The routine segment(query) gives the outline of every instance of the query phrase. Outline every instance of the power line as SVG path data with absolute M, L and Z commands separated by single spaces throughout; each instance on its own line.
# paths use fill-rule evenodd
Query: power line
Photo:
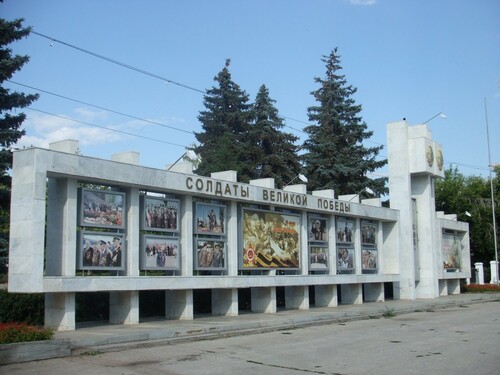
M 171 83 L 184 88 L 197 92 L 204 94 L 208 94 L 205 90 L 201 90 L 187 85 L 179 82 L 174 81 L 156 74 L 147 71 L 119 61 L 96 53 L 88 50 L 66 42 L 57 39 L 41 33 L 32 30 L 31 33 L 47 39 L 52 42 L 56 42 L 79 51 L 90 55 L 109 62 L 140 73 L 148 76 L 162 80 L 164 82 Z M 309 123 L 299 120 L 284 116 L 280 116 L 285 119 L 286 119 L 307 125 L 311 125 Z M 306 133 L 304 131 L 293 127 L 286 124 L 285 126 L 302 133 Z
M 181 147 L 186 148 L 187 146 L 166 141 L 155 138 L 148 137 L 116 129 L 109 128 L 74 119 L 66 116 L 58 115 L 42 110 L 30 107 L 29 110 L 41 113 L 71 121 L 98 128 L 123 134 L 140 138 L 148 140 Z
M 31 29 L 31 33 L 47 39 L 52 42 L 56 42 L 79 51 L 98 58 L 123 67 L 151 77 L 159 79 L 164 82 L 170 83 L 202 94 L 207 94 L 206 90 L 201 90 L 169 79 L 161 76 L 119 61 L 99 54 L 77 46 L 57 39 L 35 31 Z M 166 125 L 154 122 L 101 107 L 52 93 L 40 89 L 39 91 L 94 107 L 139 120 L 181 131 L 192 134 L 192 132 L 187 131 Z M 184 146 L 134 134 L 95 125 L 53 114 L 39 110 L 31 109 L 33 110 L 84 124 L 122 133 L 129 135 L 156 141 L 183 147 L 187 147 Z M 454 162 L 449 162 L 451 163 L 478 170 L 488 170 L 477 166 L 472 166 Z M 310 126 L 309 123 L 286 116 L 280 116 L 283 118 Z M 289 128 L 305 134 L 303 130 L 298 129 L 288 125 L 283 125 Z M 366 141 L 384 146 L 386 145 L 368 140 Z M 30 86 L 19 84 L 20 86 L 30 87 Z M 32 89 L 39 90 L 34 88 Z
M 206 90 L 201 90 L 169 79 L 161 76 L 133 66 L 105 56 L 96 53 L 68 43 L 62 41 L 46 35 L 37 32 L 32 29 L 31 33 L 47 39 L 52 42 L 56 42 L 69 47 L 90 55 L 104 60 L 123 67 L 129 69 L 130 69 L 145 75 L 162 80 L 163 82 L 167 82 L 199 93 L 206 94 Z
M 182 132 L 193 135 L 195 132 L 189 131 L 157 122 L 138 117 L 114 110 L 103 107 L 79 100 L 75 99 L 62 95 L 58 94 L 31 86 L 8 80 L 8 82 L 21 86 L 28 88 L 47 94 L 71 101 L 86 105 L 99 109 L 137 120 L 149 123 Z

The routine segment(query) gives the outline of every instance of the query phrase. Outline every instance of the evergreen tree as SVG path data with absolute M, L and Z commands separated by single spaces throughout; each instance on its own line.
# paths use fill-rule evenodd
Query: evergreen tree
M 26 117 L 24 113 L 12 114 L 11 111 L 17 108 L 25 108 L 38 98 L 38 95 L 28 95 L 18 92 L 14 92 L 4 87 L 4 82 L 12 77 L 14 73 L 21 69 L 23 65 L 29 61 L 29 56 L 12 55 L 12 50 L 8 48 L 8 45 L 20 39 L 29 35 L 31 28 L 22 28 L 23 19 L 19 19 L 12 21 L 7 21 L 4 19 L 0 19 L 0 273 L 5 273 L 5 265 L 8 249 L 10 198 L 11 177 L 9 176 L 8 171 L 12 166 L 12 154 L 9 148 L 19 140 L 25 133 L 21 126 Z
M 229 70 L 230 60 L 227 59 L 224 67 L 214 78 L 218 85 L 208 90 L 204 98 L 205 111 L 201 111 L 198 118 L 202 125 L 203 132 L 194 134 L 200 145 L 195 148 L 195 152 L 202 157 L 196 172 L 201 175 L 210 175 L 211 172 L 227 170 L 236 170 L 241 181 L 247 182 L 256 176 L 255 160 L 257 151 L 256 146 L 250 140 L 249 134 L 251 130 L 251 113 L 248 94 L 239 87 L 232 79 Z
M 372 172 L 386 164 L 387 160 L 375 160 L 383 146 L 372 147 L 368 148 L 361 143 L 372 136 L 373 132 L 368 130 L 360 115 L 361 106 L 356 104 L 352 97 L 357 90 L 346 82 L 345 76 L 340 74 L 340 59 L 336 48 L 327 56 L 323 56 L 322 60 L 326 66 L 326 75 L 324 79 L 316 77 L 314 81 L 320 85 L 319 89 L 311 93 L 319 104 L 308 108 L 309 121 L 317 123 L 304 128 L 309 137 L 303 144 L 302 148 L 307 151 L 302 155 L 309 188 L 313 190 L 334 189 L 337 194 L 354 194 L 368 186 L 378 194 L 387 193 L 386 178 L 370 179 L 366 176 L 367 172 Z
M 261 85 L 253 106 L 254 124 L 254 130 L 253 134 L 256 135 L 255 142 L 258 146 L 259 153 L 257 167 L 257 178 L 274 178 L 277 187 L 282 187 L 298 175 L 301 171 L 301 167 L 298 156 L 298 146 L 294 145 L 298 138 L 292 134 L 283 132 L 282 129 L 284 126 L 283 121 L 274 105 L 275 101 L 269 97 L 269 92 L 265 85 Z

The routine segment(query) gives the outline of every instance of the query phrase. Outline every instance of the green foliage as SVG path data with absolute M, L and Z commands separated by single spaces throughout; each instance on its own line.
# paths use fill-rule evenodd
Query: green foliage
M 50 340 L 53 336 L 54 333 L 50 330 L 39 327 L 31 326 L 27 325 L 23 323 L 0 323 L 0 344 L 4 344 L 21 342 L 25 342 L 46 340 Z
M 0 144 L 1 148 L 0 152 L 0 185 L 11 185 L 6 171 L 11 167 L 12 157 L 9 147 L 17 142 L 26 132 L 21 129 L 21 125 L 25 118 L 25 113 L 12 114 L 11 111 L 17 108 L 25 108 L 38 98 L 38 95 L 28 95 L 17 92 L 13 92 L 3 86 L 5 81 L 10 79 L 23 65 L 29 61 L 29 56 L 12 55 L 12 50 L 6 46 L 20 39 L 29 35 L 31 28 L 22 28 L 22 19 L 11 21 L 0 19 L 0 59 L 1 63 L 0 68 Z
M 10 293 L 4 290 L 0 290 L 0 322 L 8 323 L 9 322 L 23 322 L 32 325 L 44 325 L 44 298 L 43 294 L 32 294 Z
M 208 90 L 204 98 L 205 111 L 201 111 L 198 118 L 202 125 L 203 132 L 195 133 L 196 138 L 200 144 L 194 151 L 202 158 L 195 173 L 208 176 L 212 172 L 226 170 L 236 170 L 240 177 L 241 181 L 247 182 L 254 177 L 255 169 L 252 165 L 255 161 L 253 156 L 255 145 L 252 145 L 248 135 L 250 131 L 251 114 L 248 94 L 233 82 L 229 70 L 230 60 L 226 60 L 225 66 L 214 79 L 218 85 Z
M 390 310 L 386 305 L 386 309 L 382 315 L 385 318 L 390 318 L 396 316 L 396 314 L 392 308 Z
M 495 259 L 494 248 L 494 240 L 491 198 L 491 188 L 490 181 L 478 176 L 465 176 L 459 172 L 457 168 L 450 168 L 446 170 L 444 179 L 436 180 L 435 185 L 436 210 L 451 214 L 456 213 L 460 221 L 465 221 L 469 222 L 471 253 L 472 263 L 479 262 L 486 264 Z M 500 196 L 498 174 L 493 180 L 495 203 L 497 208 Z M 496 208 L 496 223 L 498 228 L 500 215 Z M 465 212 L 471 213 L 471 217 L 468 217 Z
M 317 123 L 304 128 L 309 137 L 303 144 L 302 148 L 307 151 L 302 156 L 305 168 L 305 172 L 309 180 L 308 186 L 311 190 L 334 189 L 337 194 L 353 194 L 368 186 L 377 193 L 382 194 L 387 192 L 385 185 L 387 179 L 383 178 L 373 180 L 366 177 L 367 172 L 372 172 L 386 164 L 387 160 L 375 160 L 384 146 L 379 146 L 368 148 L 364 146 L 362 142 L 370 138 L 373 132 L 368 130 L 360 115 L 361 105 L 356 105 L 352 97 L 357 90 L 346 83 L 345 76 L 338 74 L 341 69 L 339 56 L 336 48 L 327 56 L 323 56 L 322 60 L 326 66 L 325 78 L 314 78 L 320 87 L 312 93 L 319 105 L 308 107 L 309 121 Z
M 302 170 L 297 154 L 298 148 L 294 143 L 299 139 L 292 134 L 283 132 L 282 129 L 284 126 L 283 121 L 274 105 L 275 100 L 271 99 L 268 90 L 265 85 L 261 85 L 252 108 L 254 118 L 253 133 L 253 141 L 257 146 L 258 153 L 256 157 L 257 178 L 274 178 L 277 187 L 282 187 L 299 174 Z
M 4 344 L 21 342 L 25 342 L 46 340 L 50 340 L 53 336 L 54 333 L 50 330 L 38 327 L 30 326 L 23 323 L 0 323 L 0 344 Z
M 478 284 L 471 284 L 469 285 L 463 285 L 462 284 L 461 289 L 463 293 L 500 293 L 500 287 L 499 285 L 491 284 L 486 284 L 482 285 Z

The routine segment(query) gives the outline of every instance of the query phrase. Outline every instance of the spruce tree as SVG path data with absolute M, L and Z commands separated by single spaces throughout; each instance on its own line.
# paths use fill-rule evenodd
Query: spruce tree
M 26 117 L 24 113 L 13 114 L 11 111 L 17 108 L 25 108 L 38 98 L 38 95 L 28 95 L 18 92 L 14 92 L 4 87 L 4 82 L 9 79 L 29 61 L 29 56 L 12 55 L 12 51 L 8 45 L 29 35 L 31 28 L 22 28 L 23 19 L 19 19 L 12 21 L 7 21 L 4 19 L 0 19 L 0 273 L 4 273 L 8 244 L 11 176 L 7 173 L 12 166 L 12 153 L 9 148 L 18 141 L 25 133 L 21 126 Z
M 246 182 L 255 177 L 255 160 L 256 146 L 250 142 L 249 133 L 251 129 L 251 107 L 248 94 L 244 91 L 233 81 L 229 70 L 230 60 L 227 59 L 224 68 L 213 78 L 217 85 L 208 90 L 204 98 L 204 105 L 206 110 L 200 112 L 198 119 L 201 123 L 203 131 L 194 134 L 200 145 L 195 148 L 195 152 L 201 157 L 201 161 L 196 170 L 197 174 L 209 176 L 211 172 L 227 170 L 237 170 L 240 180 Z
M 336 47 L 328 56 L 323 56 L 322 60 L 326 67 L 326 73 L 324 78 L 314 78 L 320 87 L 311 93 L 319 104 L 308 108 L 308 120 L 316 124 L 308 126 L 304 129 L 308 136 L 302 147 L 306 151 L 302 156 L 305 169 L 305 173 L 308 178 L 308 188 L 312 190 L 334 189 L 337 195 L 346 194 L 355 194 L 368 186 L 378 194 L 384 194 L 388 190 L 385 186 L 386 178 L 370 179 L 366 176 L 367 172 L 372 172 L 386 164 L 387 160 L 375 160 L 383 146 L 365 147 L 362 142 L 370 138 L 374 132 L 367 130 L 367 126 L 360 116 L 361 106 L 356 104 L 352 97 L 357 91 L 353 86 L 348 85 L 344 75 L 340 74 L 341 66 L 338 52 Z
M 258 146 L 259 153 L 257 167 L 257 178 L 274 178 L 277 187 L 282 187 L 298 175 L 301 171 L 301 166 L 298 156 L 298 147 L 294 143 L 299 139 L 292 134 L 281 131 L 284 126 L 283 121 L 274 105 L 276 101 L 270 98 L 268 89 L 265 85 L 261 85 L 253 106 L 254 124 L 254 131 L 252 132 L 256 137 L 255 141 Z

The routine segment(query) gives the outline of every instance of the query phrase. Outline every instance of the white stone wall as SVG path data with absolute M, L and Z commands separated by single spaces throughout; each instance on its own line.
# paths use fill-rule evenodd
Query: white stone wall
M 310 304 L 309 287 L 314 285 L 317 306 L 336 306 L 339 298 L 345 303 L 363 303 L 363 294 L 366 301 L 384 301 L 384 283 L 394 283 L 394 298 L 436 297 L 450 291 L 456 293 L 459 278 L 470 277 L 470 266 L 468 228 L 462 223 L 436 216 L 434 211 L 433 178 L 440 177 L 434 166 L 423 166 L 411 161 L 415 156 L 426 157 L 425 153 L 415 151 L 419 144 L 440 149 L 436 143 L 414 139 L 426 134 L 425 129 L 410 130 L 405 122 L 388 125 L 389 181 L 391 208 L 382 208 L 379 197 L 360 201 L 357 194 L 336 198 L 332 190 L 315 191 L 308 195 L 305 184 L 291 185 L 281 190 L 275 188 L 273 179 L 254 180 L 248 184 L 238 183 L 235 171 L 222 171 L 207 177 L 196 176 L 186 169 L 186 173 L 149 168 L 138 165 L 140 155 L 133 153 L 116 154 L 111 161 L 76 154 L 77 144 L 58 143 L 54 150 L 32 148 L 15 151 L 13 164 L 8 291 L 27 293 L 37 292 L 46 293 L 46 325 L 58 329 L 75 329 L 75 292 L 110 291 L 110 320 L 114 323 L 134 324 L 139 320 L 139 290 L 164 290 L 166 294 L 166 318 L 193 319 L 193 289 L 212 289 L 212 313 L 217 314 L 236 315 L 238 311 L 238 288 L 251 288 L 253 311 L 276 312 L 276 287 L 285 287 L 286 308 L 308 309 Z M 126 242 L 125 265 L 121 271 L 112 271 L 112 276 L 98 276 L 79 271 L 77 266 L 79 211 L 78 190 L 81 183 L 111 186 L 125 194 L 126 210 L 123 215 L 127 226 L 121 230 Z M 242 206 L 250 206 L 268 210 L 289 211 L 301 218 L 300 268 L 295 270 L 260 270 L 248 273 L 241 270 L 242 238 L 241 216 Z M 172 195 L 180 202 L 179 241 L 181 250 L 180 269 L 165 276 L 148 276 L 141 272 L 139 255 L 142 211 L 139 197 L 144 191 Z M 226 206 L 226 227 L 227 266 L 224 270 L 202 276 L 195 271 L 194 218 L 193 203 L 197 198 L 222 203 Z M 322 216 L 328 219 L 328 269 L 320 273 L 309 270 L 308 215 Z M 337 217 L 348 217 L 355 223 L 354 255 L 355 270 L 348 274 L 337 272 L 337 240 L 335 224 Z M 462 232 L 463 269 L 453 274 L 441 270 L 440 235 L 444 227 Z M 368 272 L 362 270 L 360 231 L 362 219 L 377 222 L 378 269 Z M 413 250 L 413 199 L 418 206 L 418 252 Z M 341 295 L 337 295 L 337 285 L 341 285 Z

